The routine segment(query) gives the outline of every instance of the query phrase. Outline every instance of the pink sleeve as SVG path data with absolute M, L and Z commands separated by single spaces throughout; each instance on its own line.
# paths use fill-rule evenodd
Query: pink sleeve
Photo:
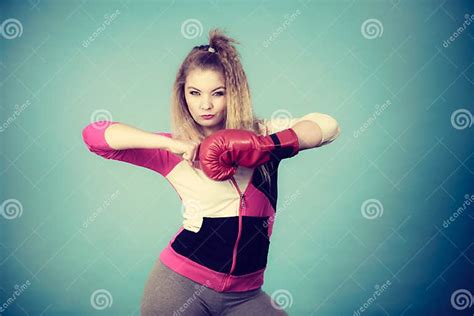
M 171 169 L 179 162 L 181 158 L 166 150 L 156 148 L 152 149 L 144 148 L 138 148 L 118 150 L 111 148 L 106 141 L 104 134 L 107 127 L 120 122 L 106 121 L 98 121 L 89 124 L 83 129 L 82 134 L 83 140 L 89 150 L 94 153 L 104 158 L 121 161 L 147 168 L 166 176 Z M 171 133 L 155 132 L 155 134 L 171 137 Z

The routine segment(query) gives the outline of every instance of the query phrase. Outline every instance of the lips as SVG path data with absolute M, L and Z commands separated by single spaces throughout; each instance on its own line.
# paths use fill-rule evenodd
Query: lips
M 210 114 L 208 115 L 201 115 L 202 118 L 206 119 L 210 119 L 214 117 L 214 115 Z

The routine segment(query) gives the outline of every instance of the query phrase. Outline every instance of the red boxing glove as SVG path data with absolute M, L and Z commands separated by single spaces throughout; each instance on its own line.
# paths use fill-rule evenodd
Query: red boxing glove
M 260 136 L 251 131 L 238 129 L 225 129 L 217 131 L 206 138 L 199 145 L 198 152 L 201 168 L 209 178 L 220 181 L 225 180 L 233 176 L 238 166 L 242 166 L 250 168 L 256 167 L 267 162 L 272 158 L 278 160 L 295 156 L 299 151 L 299 145 L 298 138 L 293 129 L 289 128 L 267 136 Z

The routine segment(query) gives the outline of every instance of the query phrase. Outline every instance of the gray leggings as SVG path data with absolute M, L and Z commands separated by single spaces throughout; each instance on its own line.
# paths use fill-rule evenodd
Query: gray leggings
M 180 316 L 185 315 L 223 315 L 230 316 L 243 315 L 247 316 L 258 315 L 288 315 L 281 307 L 275 308 L 278 305 L 274 300 L 272 305 L 270 296 L 260 288 L 244 292 L 218 292 L 193 281 L 175 272 L 166 266 L 158 258 L 150 274 L 146 284 L 141 302 L 141 316 L 158 315 Z

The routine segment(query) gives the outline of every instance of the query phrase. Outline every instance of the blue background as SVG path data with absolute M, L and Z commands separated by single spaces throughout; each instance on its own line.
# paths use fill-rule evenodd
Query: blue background
M 115 161 L 102 159 L 86 150 L 80 132 L 91 121 L 102 118 L 123 122 L 150 131 L 169 131 L 169 107 L 173 80 L 180 64 L 193 45 L 207 44 L 208 30 L 217 26 L 242 43 L 238 47 L 249 81 L 256 114 L 267 119 L 280 113 L 296 118 L 311 112 L 327 113 L 337 120 L 342 131 L 338 139 L 329 145 L 305 151 L 281 164 L 279 178 L 279 207 L 273 232 L 264 289 L 270 295 L 277 295 L 290 315 L 351 315 L 365 305 L 362 315 L 474 315 L 474 236 L 474 158 L 473 154 L 474 118 L 474 20 L 460 32 L 467 14 L 474 15 L 474 2 L 468 1 L 9 1 L 0 1 L 0 22 L 13 18 L 21 23 L 21 33 L 0 36 L 1 109 L 0 200 L 3 209 L 0 218 L 0 305 L 9 302 L 4 315 L 138 315 L 143 286 L 160 252 L 181 224 L 180 198 L 166 180 L 151 171 Z M 107 290 L 106 309 L 95 309 L 90 299 L 97 289 Z M 460 289 L 467 293 L 468 305 L 455 307 L 451 300 Z M 119 9 L 119 13 L 100 33 L 92 34 Z M 386 281 L 391 284 L 370 303 L 369 299 Z M 13 216 L 7 216 L 7 203 L 16 204 Z M 29 282 L 17 298 L 14 287 Z M 367 30 L 362 27 L 366 21 L 373 23 Z M 375 199 L 375 207 L 364 206 Z

